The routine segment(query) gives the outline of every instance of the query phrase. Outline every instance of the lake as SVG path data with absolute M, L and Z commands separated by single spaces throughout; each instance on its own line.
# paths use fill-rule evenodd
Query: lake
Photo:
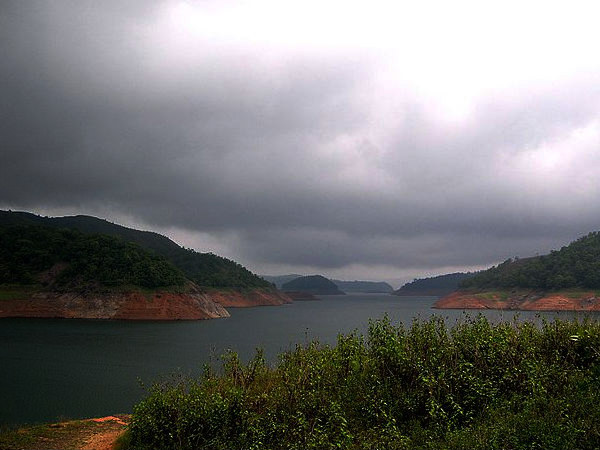
M 393 322 L 409 324 L 414 317 L 426 318 L 433 314 L 443 316 L 450 324 L 466 314 L 461 310 L 431 310 L 435 297 L 399 297 L 381 294 L 354 294 L 345 296 L 323 296 L 320 301 L 305 301 L 277 307 L 263 307 L 239 309 L 229 308 L 231 318 L 201 321 L 149 322 L 54 319 L 0 319 L 0 423 L 18 424 L 69 418 L 96 417 L 132 411 L 133 405 L 145 394 L 139 380 L 149 385 L 157 378 L 178 371 L 193 374 L 198 373 L 203 364 L 230 349 L 236 350 L 245 361 L 258 347 L 262 347 L 269 361 L 275 361 L 278 353 L 308 340 L 317 339 L 325 343 L 334 343 L 338 334 L 355 330 L 366 331 L 369 319 L 381 318 L 386 312 Z M 492 320 L 512 319 L 517 313 L 485 310 L 484 314 Z M 573 317 L 575 313 L 542 313 L 542 317 Z M 519 312 L 520 319 L 532 319 L 541 315 L 534 312 Z

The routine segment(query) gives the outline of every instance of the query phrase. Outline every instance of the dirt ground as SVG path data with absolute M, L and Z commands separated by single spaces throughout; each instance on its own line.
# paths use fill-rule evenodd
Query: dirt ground
M 116 440 L 126 429 L 130 419 L 130 415 L 117 415 L 94 419 L 79 420 L 27 427 L 0 432 L 0 449 L 5 450 L 99 450 L 113 450 Z

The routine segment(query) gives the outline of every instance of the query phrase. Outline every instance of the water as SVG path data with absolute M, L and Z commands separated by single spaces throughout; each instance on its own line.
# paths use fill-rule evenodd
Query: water
M 460 310 L 431 310 L 435 297 L 401 297 L 373 294 L 372 295 L 323 296 L 321 301 L 306 301 L 278 307 L 264 307 L 241 309 L 230 308 L 231 317 L 227 319 L 177 322 L 145 322 L 44 319 L 0 319 L 0 423 L 28 423 L 68 418 L 95 417 L 132 411 L 133 405 L 145 394 L 139 380 L 149 384 L 159 377 L 177 371 L 196 375 L 204 363 L 230 349 L 237 351 L 243 359 L 249 358 L 258 346 L 263 348 L 269 361 L 275 361 L 277 354 L 309 339 L 316 339 L 326 343 L 334 343 L 338 334 L 357 330 L 365 332 L 370 318 L 377 319 L 387 313 L 393 322 L 410 323 L 415 316 L 426 318 L 433 314 L 444 316 L 451 323 L 465 314 Z M 512 319 L 516 313 L 486 310 L 484 314 L 493 320 Z M 520 318 L 527 319 L 537 317 L 535 312 L 519 312 Z M 563 318 L 573 317 L 574 313 L 560 313 Z M 553 317 L 557 313 L 544 313 L 545 317 Z

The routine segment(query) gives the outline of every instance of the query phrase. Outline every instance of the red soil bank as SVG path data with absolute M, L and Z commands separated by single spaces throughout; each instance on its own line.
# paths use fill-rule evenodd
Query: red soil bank
M 159 292 L 147 295 L 139 292 L 115 293 L 98 293 L 90 294 L 39 292 L 26 299 L 4 300 L 0 302 L 0 317 L 74 318 L 95 319 L 157 320 L 180 320 L 209 319 L 229 316 L 228 312 L 220 305 L 204 294 L 194 293 L 179 294 L 175 293 Z
M 279 291 L 274 290 L 252 289 L 254 290 L 234 291 L 223 290 L 221 291 L 207 291 L 207 295 L 214 301 L 225 307 L 242 307 L 265 306 L 275 306 L 292 303 L 292 299 L 284 293 Z
M 600 298 L 594 292 L 563 293 L 559 292 L 549 293 L 541 291 L 520 291 L 501 296 L 496 293 L 487 293 L 483 291 L 457 291 L 440 299 L 434 304 L 434 308 L 443 309 L 494 309 L 564 311 L 600 311 Z
M 258 289 L 246 291 L 222 290 L 203 290 L 195 286 L 185 293 L 175 293 L 166 291 L 150 293 L 138 292 L 74 293 L 43 292 L 19 293 L 16 298 L 0 300 L 0 317 L 109 319 L 130 320 L 191 320 L 230 317 L 225 307 L 250 307 L 254 306 L 279 305 L 293 302 L 288 296 L 279 291 Z

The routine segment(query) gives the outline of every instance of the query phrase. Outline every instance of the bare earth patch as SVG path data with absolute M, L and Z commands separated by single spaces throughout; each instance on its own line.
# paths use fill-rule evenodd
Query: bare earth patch
M 4 450 L 11 450 L 15 449 L 28 450 L 113 450 L 115 441 L 126 429 L 130 419 L 130 415 L 120 415 L 94 419 L 78 420 L 27 427 L 0 433 L 0 448 Z

